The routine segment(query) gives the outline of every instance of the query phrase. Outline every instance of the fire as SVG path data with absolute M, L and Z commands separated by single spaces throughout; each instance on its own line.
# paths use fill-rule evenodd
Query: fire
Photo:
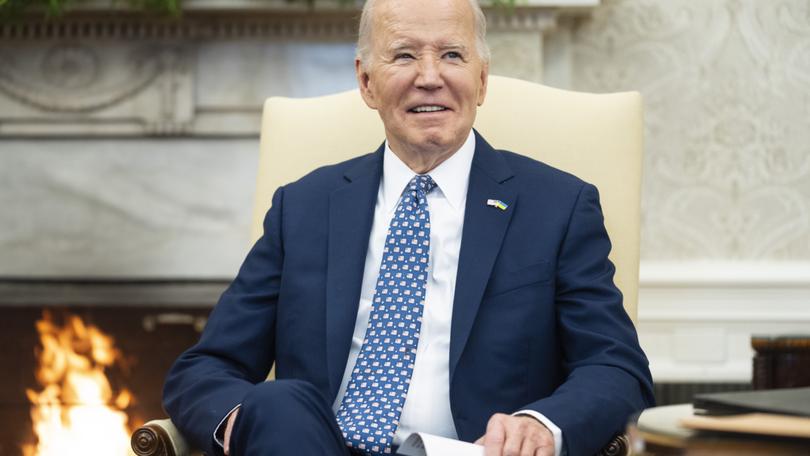
M 79 455 L 120 456 L 129 454 L 129 436 L 131 431 L 127 426 L 128 417 L 123 411 L 131 402 L 131 393 L 124 389 L 115 395 L 104 371 L 121 358 L 121 352 L 115 348 L 113 338 L 92 325 L 85 324 L 78 316 L 69 316 L 64 326 L 60 327 L 54 323 L 48 312 L 36 324 L 42 347 L 38 355 L 39 367 L 36 373 L 36 379 L 43 389 L 39 392 L 27 390 L 28 397 L 32 404 L 31 416 L 38 445 L 23 445 L 23 456 Z

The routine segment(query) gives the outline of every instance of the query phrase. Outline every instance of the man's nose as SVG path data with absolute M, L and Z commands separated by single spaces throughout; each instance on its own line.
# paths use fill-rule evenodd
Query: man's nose
M 415 83 L 415 85 L 419 88 L 430 90 L 434 90 L 442 87 L 443 82 L 440 65 L 439 61 L 433 58 L 420 59 L 418 66 L 418 74 Z

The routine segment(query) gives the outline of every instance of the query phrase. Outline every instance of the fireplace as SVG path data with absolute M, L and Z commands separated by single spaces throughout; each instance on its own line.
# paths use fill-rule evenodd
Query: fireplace
M 131 431 L 148 419 L 165 417 L 161 404 L 162 384 L 167 370 L 178 355 L 197 340 L 210 310 L 228 283 L 221 280 L 191 281 L 162 280 L 158 281 L 0 280 L 0 303 L 3 315 L 0 337 L 0 364 L 6 373 L 0 376 L 0 422 L 5 423 L 0 429 L 0 455 L 22 455 L 24 446 L 38 444 L 32 427 L 31 404 L 26 390 L 39 392 L 44 389 L 34 376 L 39 364 L 36 354 L 43 350 L 36 324 L 48 313 L 54 326 L 69 325 L 73 316 L 80 318 L 84 326 L 93 326 L 112 337 L 115 347 L 122 354 L 122 360 L 104 370 L 115 394 L 127 388 L 132 394 L 132 401 L 123 408 L 127 416 L 127 426 Z

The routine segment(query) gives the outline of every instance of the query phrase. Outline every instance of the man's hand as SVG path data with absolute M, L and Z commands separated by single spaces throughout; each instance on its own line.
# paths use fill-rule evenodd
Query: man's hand
M 223 437 L 223 451 L 226 456 L 230 455 L 230 447 L 229 445 L 234 423 L 239 412 L 238 407 L 228 418 L 225 429 Z
M 490 419 L 487 426 L 486 434 L 477 440 L 475 444 L 484 445 L 486 456 L 554 456 L 554 440 L 552 432 L 540 422 L 530 416 L 512 416 L 504 414 L 495 414 Z

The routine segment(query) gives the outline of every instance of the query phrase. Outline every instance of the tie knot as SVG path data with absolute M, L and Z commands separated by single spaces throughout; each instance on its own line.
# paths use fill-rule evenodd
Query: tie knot
M 427 194 L 437 186 L 437 185 L 429 175 L 417 175 L 412 178 L 409 184 L 409 190 L 416 191 L 420 193 Z

